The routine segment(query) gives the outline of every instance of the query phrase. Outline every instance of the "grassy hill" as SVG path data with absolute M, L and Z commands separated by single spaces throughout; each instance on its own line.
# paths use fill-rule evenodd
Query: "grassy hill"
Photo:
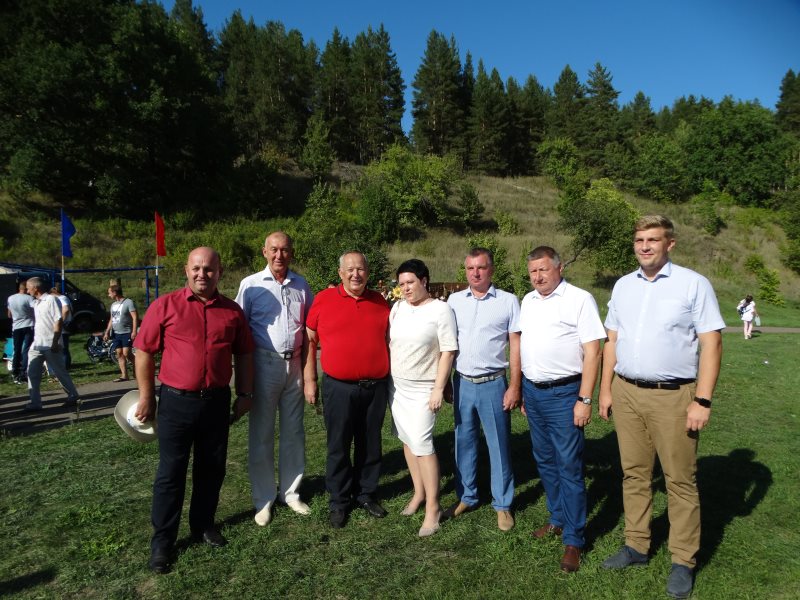
M 777 270 L 780 280 L 780 292 L 787 304 L 783 307 L 758 304 L 766 325 L 800 326 L 800 277 L 780 264 L 780 248 L 786 237 L 771 212 L 761 209 L 726 207 L 722 216 L 726 225 L 717 237 L 706 233 L 689 205 L 660 205 L 642 198 L 626 196 L 642 213 L 664 213 L 675 221 L 678 242 L 672 256 L 675 262 L 704 273 L 714 284 L 725 318 L 731 326 L 739 323 L 734 308 L 740 298 L 751 292 L 759 302 L 758 281 L 743 267 L 748 256 L 758 254 L 768 268 Z M 220 285 L 227 294 L 235 293 L 240 278 L 264 265 L 259 249 L 267 232 L 277 228 L 291 228 L 293 218 L 285 217 L 267 220 L 250 219 L 247 215 L 232 215 L 224 221 L 197 222 L 191 214 L 166 215 L 168 256 L 163 262 L 161 290 L 182 286 L 182 266 L 187 250 L 205 243 L 221 250 L 227 271 Z M 556 228 L 558 192 L 547 179 L 540 177 L 506 178 L 471 177 L 485 208 L 486 227 L 495 232 L 494 216 L 499 212 L 509 214 L 518 224 L 518 234 L 497 236 L 514 268 L 523 270 L 525 253 L 539 244 L 551 245 L 569 259 L 570 236 Z M 142 221 L 74 219 L 78 232 L 72 242 L 74 257 L 67 261 L 67 268 L 112 267 L 154 264 L 154 228 L 148 214 Z M 22 204 L 6 196 L 0 198 L 1 260 L 60 267 L 60 231 L 56 208 L 43 197 Z M 387 248 L 391 267 L 410 257 L 422 258 L 430 266 L 433 281 L 456 281 L 467 247 L 465 236 L 448 229 L 428 228 L 415 240 L 397 242 Z M 603 310 L 615 278 L 601 275 L 580 259 L 564 272 L 569 281 L 592 291 Z M 109 276 L 104 274 L 71 276 L 82 287 L 104 299 Z M 135 297 L 144 297 L 142 274 L 121 273 L 124 286 Z

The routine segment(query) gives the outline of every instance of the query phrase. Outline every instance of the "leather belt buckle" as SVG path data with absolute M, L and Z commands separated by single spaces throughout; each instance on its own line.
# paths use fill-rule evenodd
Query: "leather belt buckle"
M 199 391 L 199 395 L 201 400 L 207 400 L 212 398 L 213 394 L 213 390 L 210 388 L 204 388 Z
M 282 353 L 282 356 L 284 360 L 290 360 L 293 358 L 295 350 L 287 350 Z

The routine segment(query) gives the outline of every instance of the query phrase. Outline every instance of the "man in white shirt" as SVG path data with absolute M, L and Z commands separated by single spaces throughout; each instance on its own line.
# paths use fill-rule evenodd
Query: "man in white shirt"
M 255 521 L 259 526 L 265 526 L 272 520 L 272 508 L 277 498 L 298 514 L 307 515 L 311 510 L 301 499 L 298 491 L 303 477 L 305 461 L 303 369 L 308 350 L 305 323 L 313 298 L 309 285 L 304 278 L 289 269 L 293 256 L 292 238 L 279 230 L 266 238 L 262 253 L 268 262 L 265 269 L 242 280 L 236 299 L 247 317 L 256 346 L 254 357 L 254 388 L 249 420 L 249 444 L 248 461 L 253 500 L 256 512 Z M 280 487 L 276 486 L 275 467 L 275 421 L 280 411 L 279 467 Z
M 69 348 L 70 335 L 66 332 L 66 327 L 72 320 L 72 304 L 68 297 L 60 292 L 57 287 L 51 287 L 50 294 L 55 296 L 58 300 L 61 308 L 63 324 L 61 339 L 65 363 L 65 367 L 68 371 L 71 367 L 71 356 Z
M 617 281 L 613 290 L 605 323 L 608 333 L 603 355 L 603 370 L 599 398 L 599 414 L 605 420 L 611 416 L 612 404 L 623 473 L 623 501 L 625 513 L 625 546 L 601 565 L 605 568 L 616 569 L 646 564 L 651 543 L 650 524 L 652 509 L 652 474 L 655 457 L 659 458 L 668 493 L 669 539 L 672 566 L 666 589 L 668 596 L 684 599 L 691 594 L 696 557 L 700 544 L 700 501 L 696 483 L 696 454 L 699 432 L 709 421 L 712 396 L 720 369 L 722 349 L 720 330 L 725 327 L 712 286 L 703 275 L 671 263 L 669 255 L 675 244 L 673 223 L 663 215 L 644 216 L 636 223 L 633 246 L 640 268 Z
M 29 402 L 23 409 L 27 411 L 38 411 L 42 409 L 40 389 L 43 366 L 46 361 L 49 370 L 57 378 L 68 394 L 65 406 L 78 406 L 80 400 L 78 392 L 64 364 L 64 358 L 60 345 L 60 340 L 63 327 L 63 318 L 60 305 L 56 297 L 48 293 L 43 280 L 38 277 L 29 278 L 26 284 L 28 293 L 35 299 L 34 311 L 35 315 L 34 338 L 28 356 L 28 376 Z
M 519 302 L 513 294 L 495 288 L 491 280 L 494 272 L 493 253 L 489 249 L 477 247 L 471 250 L 465 260 L 465 269 L 469 285 L 467 289 L 450 295 L 448 302 L 456 317 L 459 351 L 455 363 L 456 372 L 453 376 L 455 431 L 456 487 L 459 502 L 445 513 L 445 518 L 454 518 L 472 510 L 478 506 L 477 470 L 479 435 L 482 427 L 490 459 L 492 504 L 497 513 L 499 530 L 508 531 L 515 525 L 511 511 L 514 491 L 514 476 L 511 461 L 510 439 L 511 435 L 510 412 L 520 403 L 519 329 L 518 324 Z M 506 383 L 506 348 L 510 346 L 510 381 Z
M 529 424 L 534 456 L 545 492 L 550 519 L 548 523 L 532 534 L 538 539 L 561 535 L 565 548 L 560 564 L 562 571 L 572 573 L 579 569 L 582 550 L 585 544 L 584 533 L 586 521 L 586 492 L 583 474 L 584 427 L 590 422 L 592 395 L 599 370 L 601 352 L 600 341 L 606 338 L 595 300 L 589 293 L 566 282 L 562 277 L 563 265 L 557 252 L 552 247 L 540 246 L 527 255 L 528 272 L 534 290 L 524 297 L 520 310 L 522 387 L 524 408 Z

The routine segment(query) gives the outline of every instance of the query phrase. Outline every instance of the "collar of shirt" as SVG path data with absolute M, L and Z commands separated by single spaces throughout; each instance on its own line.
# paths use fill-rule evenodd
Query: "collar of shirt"
M 202 302 L 198 296 L 194 294 L 194 293 L 188 285 L 183 289 L 183 298 L 188 301 Z M 202 303 L 208 305 L 213 304 L 218 301 L 219 295 L 219 291 L 215 289 L 215 291 L 211 298 L 206 299 L 206 301 Z
M 648 282 L 653 282 L 663 277 L 669 277 L 672 273 L 672 265 L 671 261 L 667 261 L 667 262 L 659 271 L 653 279 L 654 280 L 649 280 L 646 276 L 641 266 L 636 272 L 637 277 L 644 280 Z
M 291 269 L 287 269 L 287 273 L 283 281 L 284 282 L 279 282 L 268 265 L 262 272 L 262 280 L 268 280 L 273 281 L 279 285 L 283 285 L 287 284 L 292 281 L 295 274 Z
M 554 296 L 563 296 L 567 283 L 563 276 L 558 286 L 547 296 L 543 297 L 535 288 L 532 293 L 532 297 L 538 299 L 544 300 L 550 298 Z
M 479 301 L 491 296 L 492 297 L 496 297 L 497 293 L 496 294 L 496 289 L 493 283 L 492 283 L 485 294 L 479 297 L 474 294 L 471 287 L 467 287 L 467 296 L 472 297 Z

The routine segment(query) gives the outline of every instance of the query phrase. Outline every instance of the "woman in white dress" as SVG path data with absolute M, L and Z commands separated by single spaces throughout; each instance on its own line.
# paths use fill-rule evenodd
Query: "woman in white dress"
M 390 354 L 394 393 L 391 399 L 391 410 L 396 433 L 404 445 L 404 452 L 414 487 L 414 495 L 401 514 L 412 515 L 424 504 L 425 517 L 419 532 L 420 537 L 430 536 L 438 531 L 441 514 L 439 499 L 440 476 L 438 459 L 433 445 L 433 432 L 436 414 L 442 406 L 444 389 L 450 375 L 457 344 L 457 334 L 454 316 L 447 304 L 431 297 L 428 291 L 429 272 L 423 261 L 412 259 L 402 263 L 395 273 L 404 298 L 394 305 L 390 317 Z
M 744 338 L 748 339 L 752 338 L 753 321 L 758 314 L 753 300 L 753 296 L 748 294 L 737 306 L 737 309 L 741 316 L 741 320 L 743 321 L 743 328 Z

